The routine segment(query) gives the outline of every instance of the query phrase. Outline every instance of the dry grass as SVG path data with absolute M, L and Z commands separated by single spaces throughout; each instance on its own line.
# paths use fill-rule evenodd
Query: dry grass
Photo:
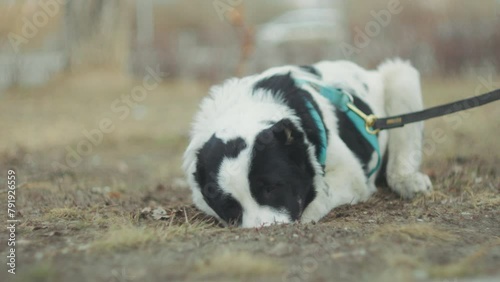
M 91 247 L 92 250 L 101 252 L 120 251 L 134 248 L 135 249 L 142 248 L 146 245 L 153 242 L 158 243 L 164 242 L 165 238 L 159 231 L 151 228 L 120 225 L 111 227 L 101 238 L 94 241 Z
M 481 263 L 483 258 L 492 252 L 492 249 L 500 247 L 500 239 L 496 239 L 481 247 L 476 251 L 460 259 L 448 264 L 437 266 L 430 267 L 429 273 L 432 277 L 437 278 L 453 278 L 471 276 L 475 274 L 480 274 L 482 269 Z
M 214 278 L 223 276 L 229 278 L 239 278 L 251 276 L 274 276 L 283 273 L 285 267 L 271 258 L 251 254 L 247 252 L 235 252 L 227 251 L 220 254 L 212 255 L 205 259 L 195 264 L 194 270 L 198 275 L 206 278 L 210 277 Z
M 52 209 L 45 214 L 44 217 L 45 220 L 54 220 L 58 219 L 75 220 L 85 220 L 88 213 L 85 211 L 80 210 L 76 208 L 73 208 L 65 207 L 63 208 L 56 208 Z
M 132 225 L 128 222 L 112 225 L 105 233 L 92 243 L 91 247 L 92 251 L 101 252 L 119 251 L 142 248 L 151 244 L 158 246 L 176 238 L 193 236 L 193 234 L 197 234 L 204 233 L 209 234 L 217 230 L 212 229 L 213 225 L 202 221 L 199 222 L 185 223 L 178 225 L 164 224 L 164 223 L 152 225 L 140 226 Z
M 430 194 L 424 195 L 419 195 L 411 201 L 414 206 L 424 206 L 428 204 L 429 203 L 438 203 L 443 201 L 447 199 L 449 199 L 449 195 L 447 195 L 440 191 L 434 190 L 429 193 Z
M 430 243 L 450 242 L 458 240 L 457 236 L 447 231 L 443 230 L 442 231 L 439 227 L 428 224 L 423 223 L 419 224 L 399 225 L 390 224 L 382 226 L 372 235 L 371 240 L 376 241 L 384 238 L 406 242 L 418 241 L 422 241 Z
M 475 195 L 477 196 L 472 199 L 474 205 L 478 207 L 486 207 L 495 208 L 500 206 L 500 195 L 497 193 L 488 192 L 490 193 L 483 193 L 479 195 Z

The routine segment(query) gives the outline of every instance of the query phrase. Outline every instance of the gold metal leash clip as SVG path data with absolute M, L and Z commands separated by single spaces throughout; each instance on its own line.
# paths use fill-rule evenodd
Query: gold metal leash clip
M 377 118 L 374 114 L 367 115 L 358 108 L 353 104 L 351 103 L 347 103 L 347 107 L 359 116 L 365 121 L 365 128 L 367 132 L 373 135 L 375 135 L 381 130 L 379 129 L 375 129 L 371 128 L 375 125 Z

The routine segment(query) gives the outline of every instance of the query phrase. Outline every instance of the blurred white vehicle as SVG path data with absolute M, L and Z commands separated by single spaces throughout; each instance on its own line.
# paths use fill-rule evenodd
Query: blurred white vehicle
M 346 27 L 344 23 L 344 17 L 337 10 L 331 9 L 302 9 L 288 12 L 263 25 L 260 26 L 256 34 L 256 40 L 260 43 L 265 43 L 278 44 L 287 42 L 319 40 L 338 41 L 346 39 Z
M 256 45 L 255 58 L 254 56 L 252 72 L 263 70 L 273 66 L 287 64 L 309 64 L 322 59 L 338 59 L 341 55 L 338 46 L 341 42 L 346 42 L 348 34 L 344 16 L 339 10 L 331 9 L 301 9 L 288 12 L 258 27 L 255 35 Z

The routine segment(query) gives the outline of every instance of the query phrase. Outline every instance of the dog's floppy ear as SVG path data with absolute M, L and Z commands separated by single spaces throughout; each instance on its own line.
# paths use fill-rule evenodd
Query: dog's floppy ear
M 288 119 L 283 119 L 276 123 L 270 128 L 272 132 L 275 142 L 282 148 L 283 148 L 290 160 L 294 163 L 305 169 L 307 168 L 308 155 L 307 154 L 307 148 L 304 142 L 304 134 Z
M 303 135 L 289 119 L 283 119 L 277 122 L 270 122 L 272 126 L 264 130 L 257 135 L 255 145 L 256 149 L 262 149 L 269 146 L 275 146 L 277 145 L 282 146 L 288 150 L 294 150 L 295 145 L 299 144 L 303 137 Z
M 287 119 L 283 119 L 276 123 L 270 128 L 274 136 L 279 142 L 280 144 L 287 145 L 291 145 L 295 143 L 298 139 L 300 137 L 300 133 L 296 128 L 291 121 Z

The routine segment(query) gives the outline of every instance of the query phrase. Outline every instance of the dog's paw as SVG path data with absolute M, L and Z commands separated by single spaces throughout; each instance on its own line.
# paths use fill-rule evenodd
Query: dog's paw
M 403 198 L 410 199 L 414 197 L 418 194 L 428 194 L 432 189 L 432 184 L 428 176 L 419 172 L 417 172 L 409 175 L 388 177 L 389 186 L 397 193 Z

